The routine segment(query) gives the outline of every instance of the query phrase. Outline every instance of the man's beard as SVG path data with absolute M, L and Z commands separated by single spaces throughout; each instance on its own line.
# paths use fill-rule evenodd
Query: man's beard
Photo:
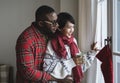
M 48 27 L 46 24 L 42 24 L 44 25 L 41 27 L 36 23 L 33 23 L 34 26 L 43 34 L 47 36 L 48 36 L 49 40 L 50 39 L 55 37 L 54 31 L 53 33 L 52 30 L 49 28 Z
M 48 38 L 53 38 L 55 34 L 53 33 L 55 32 L 51 32 L 53 31 L 49 28 L 47 28 L 49 27 L 45 25 L 44 27 L 40 27 L 43 32 L 43 35 L 44 33 L 47 37 L 48 35 Z

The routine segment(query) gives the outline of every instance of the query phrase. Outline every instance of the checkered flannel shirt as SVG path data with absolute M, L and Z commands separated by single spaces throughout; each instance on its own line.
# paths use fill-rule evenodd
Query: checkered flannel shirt
M 51 79 L 51 76 L 47 73 L 42 71 L 42 67 L 44 54 L 46 50 L 46 41 L 47 41 L 46 37 L 42 34 L 41 34 L 39 30 L 32 25 L 26 29 L 19 37 L 16 44 L 16 49 L 17 65 L 17 76 L 16 83 L 44 83 L 39 80 L 45 80 L 43 81 Z

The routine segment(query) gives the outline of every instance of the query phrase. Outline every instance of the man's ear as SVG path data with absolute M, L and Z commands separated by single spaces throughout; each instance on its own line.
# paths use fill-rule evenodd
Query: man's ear
M 63 30 L 59 28 L 57 29 L 61 32 Z
M 42 27 L 44 26 L 44 23 L 41 21 L 39 21 L 38 24 L 41 28 Z

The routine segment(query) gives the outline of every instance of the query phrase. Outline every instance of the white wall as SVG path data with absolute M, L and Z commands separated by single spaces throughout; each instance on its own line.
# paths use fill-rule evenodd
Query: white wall
M 15 47 L 16 41 L 19 35 L 24 29 L 30 25 L 33 20 L 34 22 L 34 15 L 37 8 L 41 5 L 48 5 L 52 7 L 56 10 L 57 14 L 60 10 L 65 11 L 67 11 L 67 10 L 68 9 L 68 11 L 69 12 L 71 12 L 74 16 L 75 18 L 77 14 L 78 13 L 74 9 L 74 7 L 77 7 L 76 3 L 73 3 L 73 1 L 75 2 L 78 0 L 67 0 L 67 3 L 66 0 L 62 0 L 63 5 L 61 6 L 63 7 L 60 7 L 60 3 L 61 1 L 59 0 L 0 0 L 0 63 L 4 64 L 8 64 L 12 66 L 14 69 L 14 74 L 15 76 L 16 66 L 16 60 Z M 70 6 L 67 8 L 65 8 L 66 6 L 68 7 L 67 4 L 68 5 Z M 71 3 L 73 4 L 71 5 L 70 5 L 68 4 Z M 73 9 L 69 10 L 69 8 L 71 8 L 70 7 Z M 75 19 L 77 20 L 76 17 Z

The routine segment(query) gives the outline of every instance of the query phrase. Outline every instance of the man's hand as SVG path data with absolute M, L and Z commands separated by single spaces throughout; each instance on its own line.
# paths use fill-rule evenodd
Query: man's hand
M 73 83 L 73 77 L 69 75 L 68 75 L 63 79 L 58 79 L 54 77 L 52 77 L 51 81 L 54 80 L 52 81 L 57 81 L 59 83 Z
M 73 83 L 73 77 L 69 75 L 68 75 L 63 79 L 58 79 L 58 81 L 56 82 L 61 83 Z

